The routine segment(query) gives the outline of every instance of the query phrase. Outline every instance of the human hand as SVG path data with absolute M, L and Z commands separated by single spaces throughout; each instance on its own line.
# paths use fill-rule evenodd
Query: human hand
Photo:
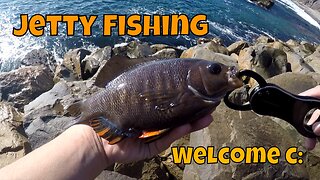
M 308 125 L 312 125 L 313 132 L 318 136 L 320 136 L 320 122 L 316 122 L 320 115 L 320 111 L 318 108 L 312 115 L 310 119 L 307 124 Z M 313 88 L 299 94 L 299 95 L 306 96 L 311 96 L 320 99 L 320 86 L 317 86 Z M 309 150 L 315 149 L 314 148 L 317 142 L 317 139 L 315 138 L 306 138 L 305 145 L 305 147 Z
M 107 157 L 107 161 L 111 164 L 116 162 L 121 163 L 126 163 L 133 162 L 145 159 L 150 158 L 160 153 L 166 149 L 176 140 L 182 137 L 187 134 L 205 128 L 213 121 L 212 116 L 208 115 L 192 123 L 189 123 L 178 127 L 170 131 L 162 137 L 150 143 L 145 143 L 143 139 L 133 138 L 127 138 L 118 143 L 113 145 L 109 145 L 107 140 L 101 138 L 105 152 Z

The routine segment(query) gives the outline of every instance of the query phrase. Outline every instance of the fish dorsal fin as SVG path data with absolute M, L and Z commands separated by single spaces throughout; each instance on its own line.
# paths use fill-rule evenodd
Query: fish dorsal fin
M 143 63 L 155 60 L 158 58 L 153 57 L 139 58 L 131 59 L 127 57 L 123 56 L 114 56 L 109 60 L 107 61 L 99 71 L 94 83 L 96 86 L 104 88 L 108 83 L 117 77 L 121 74 Z
M 77 101 L 79 102 L 74 103 L 67 107 L 67 112 L 72 116 L 77 117 L 81 116 L 82 110 L 82 101 Z

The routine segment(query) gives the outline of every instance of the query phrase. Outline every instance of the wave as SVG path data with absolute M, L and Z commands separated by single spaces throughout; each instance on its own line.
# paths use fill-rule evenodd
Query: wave
M 296 4 L 293 1 L 289 0 L 277 0 L 277 2 L 278 2 L 290 9 L 294 11 L 295 13 L 308 22 L 312 25 L 316 27 L 320 30 L 320 27 L 319 22 L 318 24 L 316 20 L 315 20 L 308 14 Z

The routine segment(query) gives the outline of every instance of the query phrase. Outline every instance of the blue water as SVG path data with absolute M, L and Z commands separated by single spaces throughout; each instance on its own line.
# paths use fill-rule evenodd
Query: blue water
M 59 60 L 68 49 L 82 47 L 89 48 L 102 47 L 108 45 L 112 46 L 115 44 L 135 39 L 128 36 L 118 36 L 115 34 L 110 37 L 102 37 L 103 30 L 102 15 L 114 13 L 125 14 L 131 14 L 135 13 L 144 14 L 160 14 L 183 13 L 191 17 L 197 14 L 206 14 L 209 22 L 209 34 L 206 36 L 217 36 L 223 39 L 226 45 L 228 45 L 236 40 L 243 39 L 251 42 L 260 35 L 262 34 L 285 41 L 289 39 L 306 40 L 313 43 L 320 43 L 320 30 L 301 17 L 293 10 L 284 4 L 276 2 L 271 10 L 265 10 L 245 0 L 200 0 L 196 1 L 186 0 L 166 0 L 162 1 L 154 0 L 143 1 L 133 0 L 129 1 L 117 0 L 94 0 L 90 1 L 84 0 L 71 0 L 67 1 L 47 0 L 38 1 L 24 0 L 0 0 L 0 66 L 0 71 L 6 71 L 13 68 L 25 54 L 31 50 L 43 47 L 52 51 Z M 76 35 L 72 37 L 65 36 L 65 25 L 61 25 L 59 31 L 59 35 L 55 37 L 49 37 L 47 28 L 46 35 L 40 37 L 33 37 L 29 33 L 22 37 L 15 37 L 11 34 L 13 27 L 20 28 L 20 14 L 27 14 L 32 15 L 37 13 L 45 15 L 48 14 L 68 14 L 97 15 L 99 16 L 92 29 L 93 35 L 89 37 L 83 37 L 79 23 L 76 27 Z M 163 43 L 171 45 L 189 47 L 195 44 L 198 37 L 191 35 L 187 36 L 149 37 L 136 37 L 139 39 L 151 43 Z

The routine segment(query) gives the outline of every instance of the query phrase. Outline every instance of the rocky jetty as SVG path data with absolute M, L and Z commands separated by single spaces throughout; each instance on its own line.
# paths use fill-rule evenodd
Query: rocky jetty
M 74 102 L 100 90 L 110 81 L 125 71 L 141 63 L 160 59 L 175 58 L 199 58 L 237 66 L 243 69 L 250 69 L 257 72 L 270 82 L 276 84 L 293 93 L 299 93 L 320 84 L 320 45 L 290 40 L 286 42 L 262 36 L 253 42 L 239 41 L 226 47 L 219 38 L 207 39 L 201 38 L 196 46 L 184 50 L 163 44 L 150 44 L 137 41 L 126 43 L 120 46 L 100 48 L 92 52 L 86 49 L 71 49 L 65 54 L 62 64 L 57 63 L 47 51 L 43 49 L 31 51 L 23 60 L 23 67 L 9 72 L 0 73 L 0 90 L 1 94 L 0 111 L 1 133 L 0 150 L 0 168 L 23 156 L 27 153 L 51 140 L 65 130 L 73 118 L 68 114 L 67 107 Z M 218 164 L 209 164 L 199 165 L 193 162 L 189 164 L 174 164 L 170 148 L 154 158 L 129 164 L 116 164 L 101 174 L 97 179 L 103 179 L 113 177 L 117 179 L 255 179 L 315 179 L 319 178 L 320 154 L 319 147 L 309 152 L 302 147 L 303 137 L 284 121 L 271 117 L 259 116 L 252 112 L 240 112 L 229 109 L 222 102 L 212 114 L 215 120 L 210 126 L 176 141 L 172 146 L 213 146 L 217 149 L 224 147 L 246 147 L 261 146 L 267 148 L 277 145 L 283 154 L 290 147 L 295 146 L 304 151 L 304 163 L 300 165 L 289 165 L 282 155 L 279 163 L 275 165 L 264 163 L 257 164 L 231 163 L 227 165 Z M 239 90 L 240 98 L 246 99 L 247 90 Z M 118 55 L 129 57 L 121 61 L 114 57 Z M 254 85 L 254 81 L 248 84 Z

